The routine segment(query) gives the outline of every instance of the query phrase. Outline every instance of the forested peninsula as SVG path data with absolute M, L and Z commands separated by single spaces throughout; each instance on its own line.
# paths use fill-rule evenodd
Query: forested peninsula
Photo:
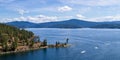
M 19 52 L 25 51 L 38 49 L 42 48 L 55 47 L 65 47 L 69 45 L 67 44 L 69 39 L 68 40 L 67 38 L 65 43 L 56 42 L 55 44 L 48 45 L 47 43 L 47 39 L 46 39 L 41 42 L 39 36 L 35 36 L 33 32 L 25 30 L 25 29 L 15 27 L 4 24 L 1 24 L 0 22 L 0 54 L 5 54 Z

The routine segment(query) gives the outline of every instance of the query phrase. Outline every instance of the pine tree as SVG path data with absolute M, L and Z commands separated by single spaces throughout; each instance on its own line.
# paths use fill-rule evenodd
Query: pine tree
M 46 38 L 43 42 L 43 46 L 47 46 L 47 41 Z

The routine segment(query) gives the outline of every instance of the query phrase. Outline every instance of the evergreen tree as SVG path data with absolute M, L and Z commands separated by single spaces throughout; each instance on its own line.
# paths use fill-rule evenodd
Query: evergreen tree
M 43 46 L 47 46 L 47 41 L 46 38 L 43 42 Z

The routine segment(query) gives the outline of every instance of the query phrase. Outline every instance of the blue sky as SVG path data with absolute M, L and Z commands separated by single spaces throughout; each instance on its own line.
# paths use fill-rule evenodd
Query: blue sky
M 37 23 L 47 22 L 56 21 L 61 21 L 71 19 L 79 19 L 89 21 L 101 22 L 102 21 L 120 21 L 120 0 L 0 0 L 0 22 L 4 22 L 19 21 L 27 21 Z

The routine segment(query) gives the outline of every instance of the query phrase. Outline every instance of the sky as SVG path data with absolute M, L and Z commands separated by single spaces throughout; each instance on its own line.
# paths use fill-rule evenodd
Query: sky
M 88 21 L 100 22 L 107 21 L 120 21 L 120 0 L 0 0 L 0 22 L 4 22 L 19 21 L 27 21 L 37 23 L 49 22 L 58 21 L 62 21 L 72 19 L 78 19 Z

